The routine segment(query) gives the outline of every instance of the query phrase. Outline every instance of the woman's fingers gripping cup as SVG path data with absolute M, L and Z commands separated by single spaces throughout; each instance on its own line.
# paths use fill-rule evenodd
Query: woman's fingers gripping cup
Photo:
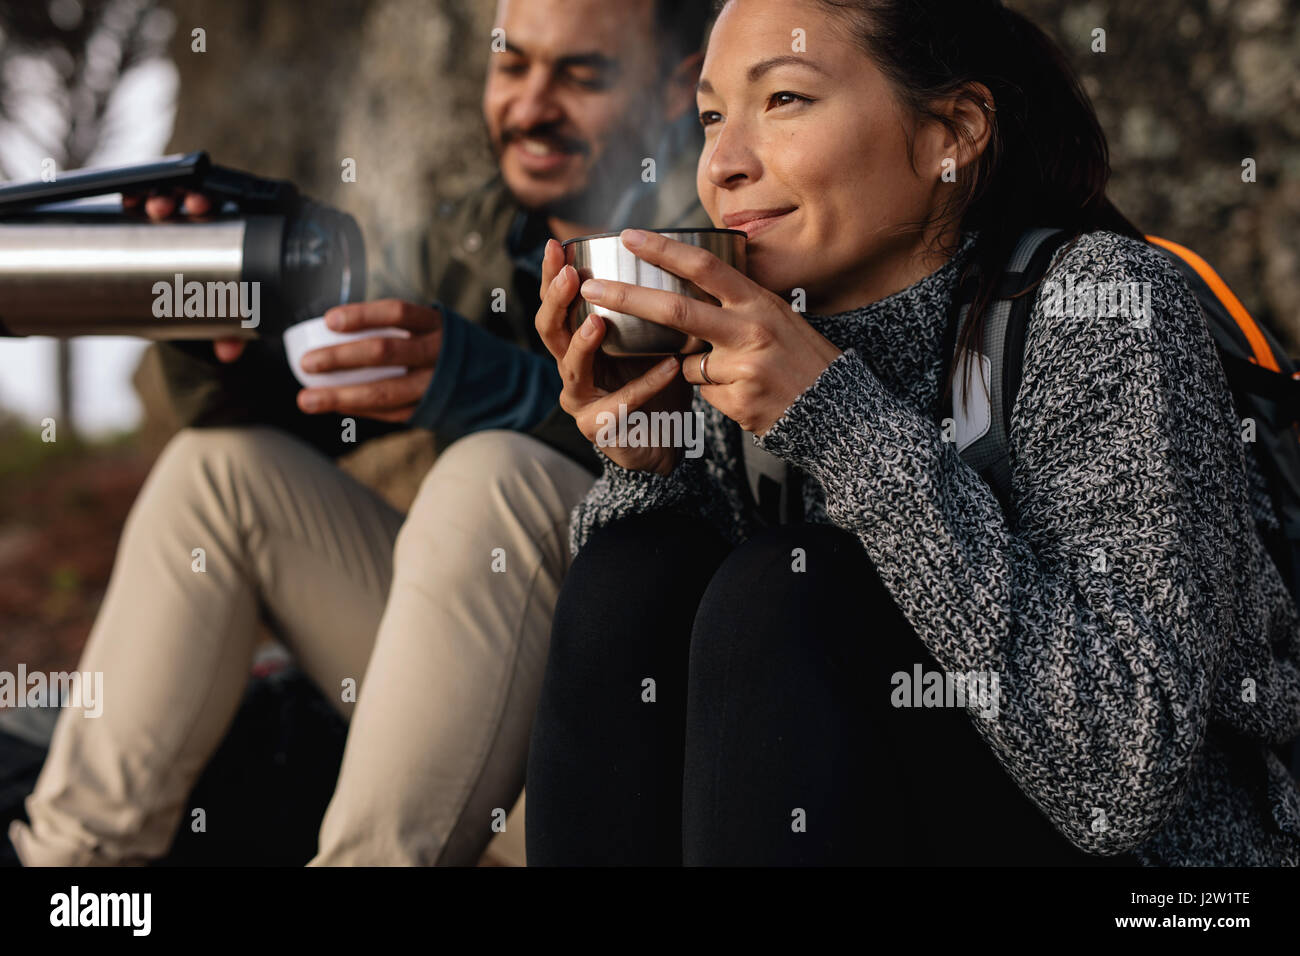
M 567 327 L 569 309 L 579 290 L 579 276 L 572 266 L 566 265 L 558 242 L 548 242 L 543 260 L 542 302 L 534 322 L 541 338 L 556 360 L 562 383 L 560 406 L 575 419 L 581 432 L 617 464 L 630 470 L 653 470 L 667 475 L 677 463 L 680 449 L 653 447 L 626 447 L 603 440 L 608 433 L 606 412 L 615 416 L 650 405 L 689 407 L 690 389 L 679 376 L 680 364 L 675 356 L 660 360 L 612 360 L 599 351 L 606 329 L 599 315 L 590 315 L 574 336 Z M 678 389 L 668 389 L 676 382 Z

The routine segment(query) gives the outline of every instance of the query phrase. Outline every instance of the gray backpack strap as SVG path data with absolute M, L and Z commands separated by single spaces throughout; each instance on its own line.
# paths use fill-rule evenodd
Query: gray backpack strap
M 1005 510 L 1009 508 L 1011 487 L 1009 455 L 1010 404 L 1014 402 L 1013 386 L 1018 388 L 1024 329 L 1033 294 L 1015 300 L 1009 298 L 1042 275 L 1029 275 L 1031 262 L 1046 269 L 1045 257 L 1037 255 L 1051 239 L 1062 235 L 1059 229 L 1035 228 L 1022 235 L 1005 269 L 996 300 L 991 303 L 985 318 L 981 351 L 972 354 L 960 353 L 953 355 L 955 374 L 951 409 L 956 425 L 958 450 L 964 460 L 990 485 Z M 962 303 L 959 314 L 958 339 L 969 315 L 970 303 Z M 963 396 L 968 375 L 971 379 L 964 409 Z M 1019 314 L 1013 322 L 1013 306 Z

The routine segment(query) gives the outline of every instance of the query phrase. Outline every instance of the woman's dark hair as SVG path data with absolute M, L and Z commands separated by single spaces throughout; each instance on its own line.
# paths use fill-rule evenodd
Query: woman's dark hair
M 655 25 L 661 49 L 661 68 L 666 73 L 688 56 L 701 50 L 706 38 L 708 25 L 712 17 L 709 5 L 701 0 L 654 0 Z
M 980 109 L 984 99 L 971 84 L 981 84 L 989 90 L 990 140 L 977 161 L 959 173 L 955 191 L 934 218 L 939 223 L 959 222 L 961 231 L 979 230 L 978 241 L 961 279 L 976 283 L 975 299 L 958 347 L 982 342 L 986 312 L 995 300 L 1000 275 L 1023 231 L 1036 225 L 1062 228 L 1071 238 L 1100 229 L 1140 239 L 1142 234 L 1105 196 L 1110 170 L 1108 145 L 1090 101 L 1058 45 L 1029 20 L 995 0 L 816 0 L 837 15 L 894 88 L 896 97 L 921 120 L 941 121 L 957 135 L 969 140 L 969 132 L 932 110 L 936 100 L 964 94 Z M 952 377 L 944 385 L 944 400 L 951 392 Z M 731 0 L 715 3 L 719 12 Z

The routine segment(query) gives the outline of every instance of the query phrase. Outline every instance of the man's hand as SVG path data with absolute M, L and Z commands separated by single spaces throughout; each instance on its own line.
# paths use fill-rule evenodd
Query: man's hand
M 122 201 L 124 209 L 138 209 L 143 205 L 144 212 L 151 221 L 160 222 L 170 218 L 177 210 L 178 199 L 181 199 L 182 214 L 194 219 L 200 219 L 212 211 L 213 203 L 206 195 L 196 192 L 188 192 L 182 195 L 178 194 L 145 195 L 141 193 L 125 194 Z M 245 339 L 220 339 L 213 342 L 214 351 L 219 361 L 227 363 L 237 361 L 245 348 Z
M 330 412 L 401 423 L 409 419 L 431 383 L 442 337 L 442 315 L 435 309 L 394 299 L 336 306 L 325 313 L 326 324 L 332 331 L 350 333 L 373 328 L 395 327 L 409 330 L 410 338 L 376 337 L 310 351 L 302 359 L 303 370 L 312 374 L 367 367 L 404 366 L 409 371 L 403 376 L 357 385 L 303 389 L 298 396 L 298 404 L 302 411 L 313 414 Z

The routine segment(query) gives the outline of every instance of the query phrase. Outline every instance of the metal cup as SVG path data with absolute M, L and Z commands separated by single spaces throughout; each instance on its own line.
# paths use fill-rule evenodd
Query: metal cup
M 638 258 L 621 243 L 618 232 L 569 239 L 562 244 L 567 264 L 574 266 L 582 283 L 589 279 L 621 282 L 685 295 L 717 305 L 717 300 L 690 282 Z M 568 310 L 568 327 L 574 334 L 593 311 L 605 320 L 607 330 L 600 349 L 609 356 L 688 354 L 707 351 L 710 345 L 699 338 L 638 317 L 588 303 L 579 292 Z M 740 230 L 720 229 L 669 230 L 651 230 L 666 235 L 678 241 L 704 248 L 726 263 L 744 272 L 746 267 L 746 234 Z

